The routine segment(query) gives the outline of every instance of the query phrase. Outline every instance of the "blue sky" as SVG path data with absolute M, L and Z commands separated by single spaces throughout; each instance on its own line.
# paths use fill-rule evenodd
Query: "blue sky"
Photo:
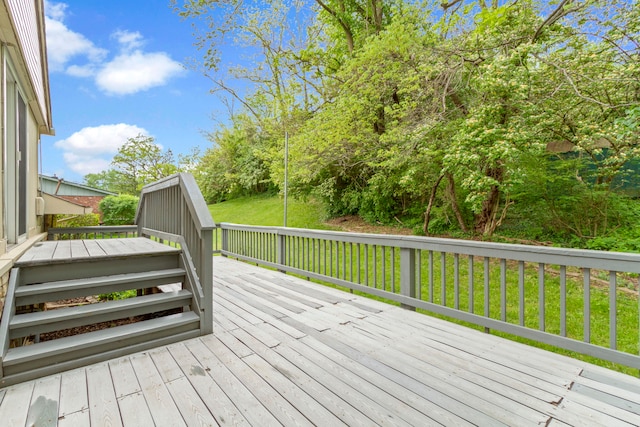
M 165 149 L 171 149 L 175 155 L 190 152 L 195 146 L 203 150 L 210 146 L 202 131 L 213 131 L 218 121 L 224 121 L 226 110 L 215 95 L 210 94 L 211 85 L 205 76 L 182 66 L 192 58 L 198 58 L 190 23 L 182 20 L 169 6 L 169 0 L 117 0 L 103 1 L 67 0 L 63 2 L 46 1 L 46 25 L 53 121 L 56 135 L 42 137 L 42 172 L 78 182 L 88 173 L 96 173 L 109 168 L 112 157 L 127 139 L 140 133 L 154 137 L 157 143 Z

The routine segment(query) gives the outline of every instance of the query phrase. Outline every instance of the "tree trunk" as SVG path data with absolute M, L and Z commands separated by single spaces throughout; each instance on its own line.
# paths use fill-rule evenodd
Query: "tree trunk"
M 451 173 L 447 173 L 448 184 L 447 189 L 447 193 L 450 199 L 451 204 L 459 226 L 462 231 L 466 233 L 468 232 L 468 228 L 465 222 L 459 206 L 455 189 L 455 183 L 453 175 Z
M 481 213 L 476 216 L 475 225 L 475 232 L 488 236 L 489 236 L 494 232 L 497 225 L 496 220 L 500 202 L 501 192 L 498 184 L 492 186 L 488 195 L 484 201 Z M 504 170 L 502 166 L 495 166 L 497 167 L 492 167 L 487 170 L 487 176 L 488 176 L 494 179 L 499 183 L 502 183 L 504 175 Z
M 428 227 L 430 220 L 430 216 L 435 199 L 438 187 L 440 183 L 444 176 L 445 175 L 440 175 L 436 182 L 432 188 L 430 196 L 428 205 L 424 215 L 425 217 L 423 225 L 423 233 L 429 236 Z

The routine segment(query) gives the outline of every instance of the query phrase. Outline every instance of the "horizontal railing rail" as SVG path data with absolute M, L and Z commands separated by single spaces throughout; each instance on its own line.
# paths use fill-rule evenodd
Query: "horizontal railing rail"
M 627 366 L 640 369 L 639 336 L 638 278 L 640 274 L 640 254 L 619 253 L 411 236 L 393 236 L 273 227 L 249 226 L 221 223 L 221 254 L 252 262 L 363 292 L 397 302 L 406 308 L 420 309 L 491 329 Z
M 186 258 L 184 262 L 195 274 L 191 276 L 194 298 L 198 295 L 200 300 L 196 302 L 201 311 L 201 326 L 203 334 L 212 333 L 213 323 L 213 297 L 212 258 L 213 236 L 216 227 L 202 195 L 192 175 L 185 173 L 179 173 L 145 186 L 142 190 L 135 218 L 139 236 L 153 237 L 174 242 L 182 248 Z
M 137 237 L 138 228 L 134 225 L 123 225 L 121 226 L 95 226 L 73 227 L 63 227 L 50 228 L 47 230 L 48 234 L 47 240 L 64 240 L 87 239 L 123 238 L 132 237 Z

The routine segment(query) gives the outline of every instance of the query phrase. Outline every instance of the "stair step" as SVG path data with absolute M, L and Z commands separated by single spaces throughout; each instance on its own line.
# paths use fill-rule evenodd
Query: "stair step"
M 134 289 L 141 289 L 176 282 L 182 282 L 186 271 L 180 268 L 172 268 L 163 270 L 121 274 L 49 282 L 17 286 L 16 292 L 16 306 L 28 305 L 84 296 L 108 293 Z M 66 268 L 73 268 L 71 265 Z
M 17 315 L 13 317 L 9 326 L 11 339 L 81 326 L 157 312 L 182 307 L 190 304 L 192 294 L 187 290 L 182 289 L 178 291 L 147 295 L 120 300 L 104 302 Z
M 20 284 L 33 284 L 45 282 L 61 281 L 109 275 L 117 272 L 121 274 L 134 273 L 179 267 L 181 250 L 173 250 L 169 252 L 147 253 L 135 255 L 128 255 L 124 252 L 121 256 L 99 257 L 92 257 L 84 259 L 62 259 L 34 264 L 21 262 L 16 264 L 22 271 Z
M 10 376 L 23 372 L 48 367 L 50 371 L 55 369 L 56 364 L 63 365 L 67 362 L 105 353 L 110 352 L 117 348 L 122 349 L 130 347 L 137 352 L 140 345 L 152 341 L 179 335 L 185 332 L 199 329 L 200 318 L 196 312 L 189 311 L 135 323 L 39 343 L 31 345 L 9 349 L 3 360 L 3 370 L 5 375 Z

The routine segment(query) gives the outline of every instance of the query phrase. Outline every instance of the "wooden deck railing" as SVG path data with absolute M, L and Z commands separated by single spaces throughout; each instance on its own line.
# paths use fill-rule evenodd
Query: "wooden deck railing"
M 618 253 L 409 236 L 376 235 L 271 227 L 246 226 L 222 223 L 222 255 L 234 257 L 363 292 L 397 302 L 408 308 L 417 308 L 495 330 L 620 364 L 640 369 L 639 336 L 638 278 L 640 271 L 640 254 Z
M 201 321 L 203 333 L 211 333 L 213 328 L 212 259 L 213 234 L 215 225 L 207 206 L 192 175 L 184 173 L 179 173 L 145 186 L 142 190 L 136 216 L 137 232 L 138 236 L 146 236 L 172 242 L 180 246 L 185 256 L 186 268 L 190 280 L 195 284 L 194 295 L 199 295 L 199 305 L 203 315 Z
M 63 227 L 51 228 L 47 230 L 48 233 L 47 240 L 52 241 L 50 240 L 97 239 L 124 238 L 131 237 L 137 237 L 138 229 L 137 225 L 125 225 L 121 226 L 95 226 L 73 227 Z

